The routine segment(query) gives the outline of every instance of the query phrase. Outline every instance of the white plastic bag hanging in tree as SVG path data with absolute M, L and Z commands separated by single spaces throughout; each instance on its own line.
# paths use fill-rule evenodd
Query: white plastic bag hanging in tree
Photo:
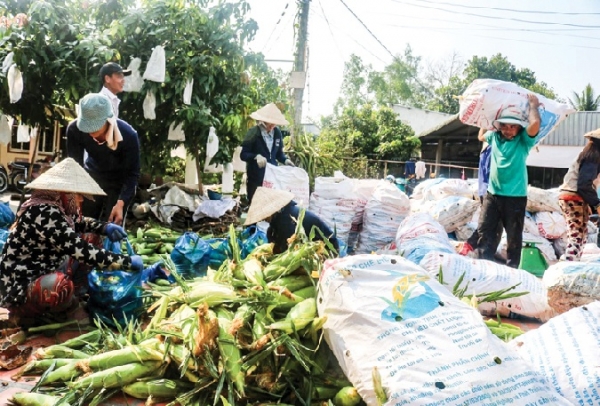
M 30 127 L 26 125 L 20 123 L 17 129 L 17 142 L 25 143 L 30 141 Z
M 10 102 L 14 103 L 18 102 L 21 98 L 23 90 L 23 81 L 22 74 L 15 64 L 10 66 L 8 71 L 7 78 L 9 89 Z
M 0 144 L 6 144 L 8 145 L 11 141 L 11 133 L 13 118 L 5 115 L 0 115 Z
M 185 134 L 183 130 L 183 123 L 181 123 L 176 126 L 174 121 L 170 126 L 169 128 L 168 135 L 168 140 L 175 141 L 185 141 Z
M 163 83 L 165 80 L 165 73 L 166 67 L 165 56 L 165 52 L 163 46 L 158 45 L 154 48 L 149 60 L 147 64 L 146 69 L 143 75 L 143 79 L 156 82 Z
M 149 90 L 148 90 L 146 94 L 146 96 L 144 100 L 143 105 L 144 118 L 151 120 L 157 119 L 156 118 L 155 109 L 156 103 L 156 99 L 153 91 Z
M 234 172 L 232 163 L 228 163 L 223 165 L 222 184 L 221 192 L 226 194 L 233 193 L 234 187 Z
M 125 81 L 123 91 L 128 92 L 141 92 L 144 81 L 139 70 L 141 63 L 141 59 L 136 57 L 132 59 L 132 60 L 128 66 L 127 69 L 131 71 L 131 75 L 124 77 Z
M 9 52 L 11 53 L 7 54 L 3 61 L 1 71 L 3 72 L 1 73 L 6 73 L 10 67 L 14 64 L 13 62 L 14 56 L 14 52 Z
M 245 173 L 246 171 L 246 162 L 242 161 L 241 158 L 241 154 L 242 148 L 243 147 L 239 146 L 234 150 L 233 159 L 233 167 L 234 171 L 239 172 Z
M 191 105 L 192 94 L 194 79 L 192 78 L 188 79 L 186 85 L 184 89 L 183 98 L 183 103 L 187 105 Z
M 223 165 L 219 164 L 210 164 L 211 159 L 215 156 L 219 149 L 219 139 L 217 135 L 215 127 L 210 127 L 209 134 L 207 141 L 206 152 L 206 158 L 204 168 L 204 172 L 211 173 L 219 173 L 223 171 Z

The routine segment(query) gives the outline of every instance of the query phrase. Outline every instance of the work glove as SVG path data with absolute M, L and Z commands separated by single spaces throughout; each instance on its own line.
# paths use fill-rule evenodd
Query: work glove
M 138 255 L 133 255 L 129 257 L 131 261 L 130 269 L 136 271 L 142 271 L 144 266 L 143 263 L 142 257 Z
M 285 165 L 288 166 L 294 167 L 296 166 L 290 159 L 286 159 L 285 161 Z
M 149 267 L 145 268 L 142 272 L 142 277 L 141 279 L 142 283 L 150 282 L 153 283 L 157 279 L 165 279 L 171 283 L 174 283 L 175 281 L 174 277 L 169 274 L 168 276 L 163 267 L 163 261 L 158 261 Z
M 257 155 L 256 155 L 255 159 L 259 168 L 263 168 L 265 167 L 267 163 L 267 159 L 261 155 L 259 154 Z
M 104 234 L 108 237 L 111 242 L 115 242 L 123 240 L 122 239 L 127 237 L 127 233 L 125 231 L 121 226 L 111 223 L 107 223 L 104 230 Z

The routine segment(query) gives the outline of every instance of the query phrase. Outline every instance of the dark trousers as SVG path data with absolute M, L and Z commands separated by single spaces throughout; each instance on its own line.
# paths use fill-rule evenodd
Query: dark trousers
M 478 248 L 479 240 L 479 233 L 477 228 L 467 240 L 466 242 L 474 249 Z M 496 235 L 496 239 L 495 246 L 498 246 L 502 237 L 503 227 L 501 222 L 499 222 L 497 226 Z M 483 206 L 484 197 L 485 196 L 480 196 L 480 202 Z M 479 222 L 481 219 L 480 217 Z M 482 216 L 482 214 L 479 215 Z
M 260 183 L 256 182 L 252 182 L 248 180 L 247 183 L 247 192 L 248 204 L 251 204 L 254 195 L 256 191 L 259 186 L 262 186 L 262 179 Z
M 499 223 L 503 225 L 507 235 L 507 265 L 514 268 L 519 267 L 522 247 L 522 235 L 524 224 L 524 220 L 527 202 L 527 197 L 514 197 L 500 196 L 487 193 L 484 201 L 481 215 L 478 227 L 479 239 L 478 246 L 480 251 L 478 256 L 482 259 L 493 260 L 498 246 L 497 233 Z
M 110 214 L 120 195 L 122 187 L 121 183 L 103 181 L 99 179 L 95 178 L 96 181 L 106 194 L 106 196 L 94 196 L 94 200 L 84 199 L 82 206 L 82 212 L 84 216 L 89 217 L 106 222 Z M 123 215 L 123 226 L 125 221 L 130 202 L 124 202 Z

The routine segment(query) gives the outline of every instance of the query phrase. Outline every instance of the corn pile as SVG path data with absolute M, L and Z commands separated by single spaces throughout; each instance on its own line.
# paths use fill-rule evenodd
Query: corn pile
M 272 255 L 272 244 L 260 245 L 242 262 L 234 228 L 229 230 L 233 257 L 206 278 L 184 281 L 175 273 L 176 284 L 169 286 L 153 285 L 151 293 L 156 299 L 147 310 L 148 320 L 141 326 L 133 321 L 125 328 L 116 333 L 99 325 L 98 329 L 63 343 L 39 350 L 36 354 L 37 359 L 24 367 L 17 375 L 43 374 L 32 393 L 15 395 L 13 402 L 22 405 L 97 405 L 116 394 L 125 393 L 136 398 L 147 399 L 147 405 L 157 400 L 170 401 L 169 405 L 227 405 L 257 403 L 302 404 L 308 405 L 331 400 L 337 405 L 356 405 L 362 400 L 341 372 L 322 337 L 321 328 L 326 320 L 317 316 L 316 283 L 311 274 L 319 271 L 324 260 L 329 256 L 328 242 L 306 242 L 306 236 L 299 231 L 290 241 L 290 249 L 279 255 Z
M 181 235 L 181 233 L 176 232 L 168 228 L 160 226 L 154 226 L 150 228 L 138 228 L 135 235 L 130 235 L 128 239 L 135 253 L 141 256 L 145 267 L 163 259 L 161 255 L 170 254 L 174 248 L 174 244 Z M 127 252 L 124 246 L 121 251 Z

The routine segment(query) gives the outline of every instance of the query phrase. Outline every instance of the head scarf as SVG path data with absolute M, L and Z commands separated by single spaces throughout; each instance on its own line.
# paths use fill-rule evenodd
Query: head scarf
M 17 214 L 17 219 L 25 212 L 27 208 L 44 204 L 50 205 L 58 208 L 65 218 L 70 227 L 74 228 L 74 223 L 75 219 L 79 220 L 81 218 L 81 214 L 75 198 L 75 194 L 39 189 L 33 189 L 30 199 L 29 199 L 22 204 Z

